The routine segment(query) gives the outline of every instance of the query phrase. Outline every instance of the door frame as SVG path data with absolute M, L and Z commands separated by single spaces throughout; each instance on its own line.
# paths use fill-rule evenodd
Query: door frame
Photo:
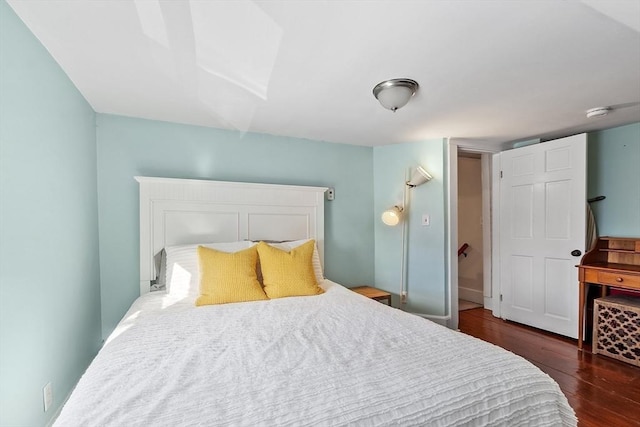
M 500 274 L 492 274 L 493 270 L 499 272 L 499 252 L 496 253 L 495 243 L 497 238 L 496 227 L 499 231 L 499 221 L 496 226 L 495 210 L 491 206 L 498 206 L 495 192 L 499 192 L 499 182 L 496 176 L 496 172 L 499 178 L 499 170 L 496 166 L 496 155 L 499 151 L 457 142 L 448 138 L 446 151 L 447 157 L 447 179 L 448 187 L 446 193 L 447 218 L 446 237 L 448 255 L 446 268 L 447 306 L 448 317 L 447 326 L 452 329 L 458 329 L 458 258 L 457 251 L 459 246 L 458 235 L 458 154 L 459 151 L 481 154 L 483 186 L 482 184 L 483 222 L 483 278 L 486 290 L 486 284 L 490 283 L 491 296 L 484 296 L 485 308 L 492 310 L 495 317 L 499 317 L 499 304 L 495 303 L 494 295 L 499 295 L 499 284 L 496 280 Z

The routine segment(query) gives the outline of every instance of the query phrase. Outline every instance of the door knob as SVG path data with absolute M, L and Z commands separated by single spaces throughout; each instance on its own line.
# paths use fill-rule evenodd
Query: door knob
M 577 257 L 581 255 L 582 254 L 581 251 L 576 249 L 577 250 L 573 250 L 571 253 L 572 256 Z

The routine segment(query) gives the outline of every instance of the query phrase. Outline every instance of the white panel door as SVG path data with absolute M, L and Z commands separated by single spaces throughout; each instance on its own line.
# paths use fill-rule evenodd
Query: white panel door
M 578 331 L 578 284 L 576 264 L 580 261 L 580 255 L 572 255 L 572 251 L 579 250 L 583 255 L 585 247 L 586 165 L 586 133 L 557 140 L 507 151 L 500 153 L 502 176 L 500 183 L 500 264 L 501 314 L 503 318 L 567 336 L 576 338 Z

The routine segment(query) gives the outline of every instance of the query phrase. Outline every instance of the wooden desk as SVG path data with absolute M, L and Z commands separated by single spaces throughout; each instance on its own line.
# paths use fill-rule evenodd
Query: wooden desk
M 590 284 L 600 285 L 601 289 L 601 296 L 606 296 L 610 287 L 634 290 L 640 290 L 640 238 L 600 237 L 594 249 L 587 253 L 581 260 L 581 264 L 577 266 L 579 270 L 579 285 L 578 348 L 582 351 L 585 323 L 586 299 L 586 287 Z
M 360 286 L 358 287 L 349 288 L 353 291 L 369 298 L 379 301 L 385 300 L 387 301 L 387 305 L 391 306 L 391 293 L 375 288 L 367 286 Z

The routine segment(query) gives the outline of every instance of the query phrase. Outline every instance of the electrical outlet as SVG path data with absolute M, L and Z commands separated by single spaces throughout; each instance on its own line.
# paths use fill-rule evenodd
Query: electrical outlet
M 423 214 L 422 216 L 422 220 L 421 224 L 424 226 L 429 226 L 430 224 L 430 216 L 427 214 Z
M 53 403 L 53 393 L 52 386 L 51 382 L 49 382 L 44 386 L 43 391 L 43 393 L 44 411 L 47 412 Z
M 335 190 L 333 187 L 329 187 L 327 191 L 327 200 L 332 201 L 334 200 L 335 196 Z

